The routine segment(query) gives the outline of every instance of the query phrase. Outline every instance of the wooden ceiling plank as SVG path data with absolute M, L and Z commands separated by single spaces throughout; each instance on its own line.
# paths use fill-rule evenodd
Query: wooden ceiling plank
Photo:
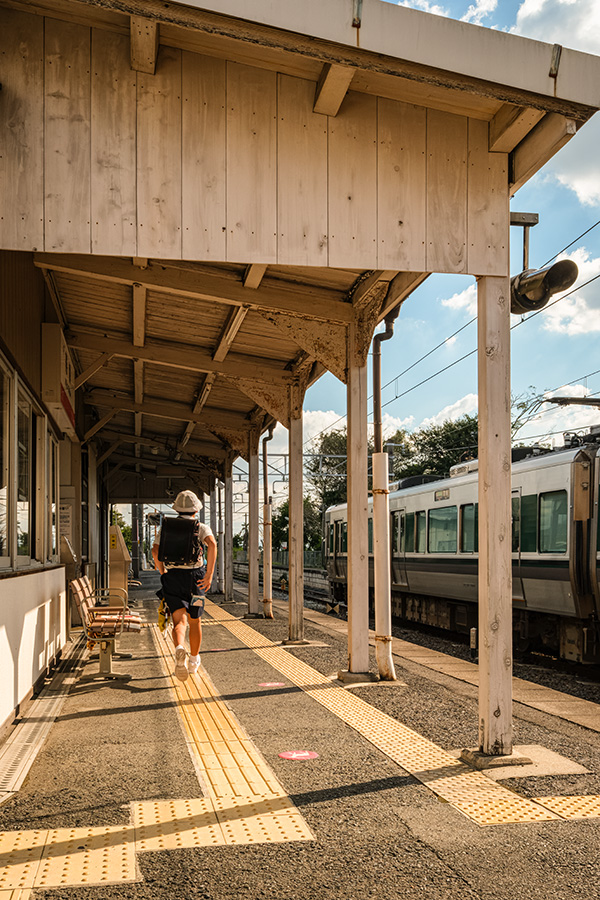
M 336 116 L 349 88 L 355 73 L 355 69 L 350 67 L 327 63 L 323 66 L 316 89 L 313 112 L 327 116 Z
M 115 395 L 109 391 L 95 390 L 86 395 L 85 401 L 95 406 L 111 409 L 113 415 L 118 411 L 134 413 L 138 412 L 155 417 L 187 422 L 194 422 L 208 426 L 222 426 L 226 428 L 234 428 L 246 430 L 250 427 L 249 421 L 242 415 L 237 415 L 219 410 L 211 412 L 205 408 L 198 414 L 194 413 L 187 405 L 175 402 L 155 400 L 145 400 L 143 405 L 137 404 L 133 400 Z
M 147 287 L 138 283 L 133 283 L 133 342 L 135 346 L 143 347 L 145 342 Z
M 50 253 L 34 255 L 34 262 L 37 267 L 102 281 L 132 285 L 138 283 L 164 293 L 235 306 L 242 306 L 286 312 L 308 318 L 314 318 L 345 323 L 350 323 L 353 315 L 350 305 L 341 300 L 331 299 L 330 292 L 318 288 L 295 290 L 279 285 L 275 287 L 263 284 L 254 291 L 248 291 L 240 280 L 173 267 L 164 267 L 158 262 L 150 261 L 147 270 L 141 270 L 126 260 L 112 257 L 107 257 Z
M 127 341 L 96 334 L 91 334 L 70 330 L 66 335 L 68 345 L 77 349 L 97 350 L 103 353 L 108 352 L 116 356 L 141 360 L 159 365 L 192 371 L 254 378 L 261 381 L 273 382 L 289 382 L 293 378 L 290 373 L 257 357 L 255 363 L 247 357 L 219 362 L 214 362 L 209 353 L 200 349 L 189 349 L 172 344 L 157 344 L 140 348 Z
M 526 136 L 535 126 L 544 115 L 543 111 L 526 107 L 517 107 L 511 104 L 504 104 L 489 123 L 489 152 L 511 152 Z
M 86 432 L 81 443 L 84 444 L 87 442 L 109 422 L 115 415 L 117 411 L 116 409 L 112 409 L 106 414 L 93 426 Z
M 154 75 L 155 73 L 159 39 L 158 22 L 143 16 L 133 15 L 130 18 L 130 59 L 131 69 L 144 73 Z

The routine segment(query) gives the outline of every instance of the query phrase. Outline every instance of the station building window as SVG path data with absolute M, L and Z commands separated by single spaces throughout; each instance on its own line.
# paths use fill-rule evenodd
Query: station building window
M 31 404 L 23 393 L 19 391 L 18 398 L 17 421 L 17 557 L 29 560 L 32 554 L 33 520 L 32 500 L 33 442 L 33 413 Z
M 457 549 L 457 506 L 446 507 L 433 509 L 429 510 L 428 548 L 430 553 L 455 553 Z
M 10 434 L 10 401 L 11 381 L 7 372 L 0 366 L 0 567 L 10 566 L 10 550 L 9 539 L 10 529 L 9 488 L 9 456 Z
M 567 547 L 567 494 L 565 490 L 539 494 L 539 523 L 540 553 L 566 553 Z

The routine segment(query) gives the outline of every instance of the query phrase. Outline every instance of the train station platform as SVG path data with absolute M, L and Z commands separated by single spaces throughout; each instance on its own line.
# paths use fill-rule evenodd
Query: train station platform
M 282 646 L 288 627 L 283 604 L 276 605 L 274 620 L 245 620 L 243 596 L 234 604 L 207 603 L 200 672 L 183 682 L 174 679 L 172 646 L 156 627 L 156 575 L 147 572 L 142 587 L 132 594 L 145 621 L 140 634 L 123 636 L 121 648 L 133 657 L 114 661 L 115 680 L 97 679 L 98 660 L 90 657 L 77 633 L 63 668 L 28 709 L 0 751 L 0 900 L 79 898 L 276 898 L 280 900 L 375 897 L 444 900 L 530 898 L 592 898 L 598 896 L 600 813 L 600 727 L 597 704 L 522 682 L 515 694 L 515 744 L 530 751 L 533 765 L 482 773 L 457 759 L 460 750 L 477 744 L 477 702 L 472 665 L 403 641 L 394 646 L 398 682 L 344 687 L 334 677 L 346 664 L 345 624 L 307 609 L 305 646 Z

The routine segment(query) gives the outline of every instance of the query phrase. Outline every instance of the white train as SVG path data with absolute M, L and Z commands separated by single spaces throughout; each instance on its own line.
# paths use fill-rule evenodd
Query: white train
M 513 451 L 514 456 L 524 457 L 512 462 L 512 487 L 513 628 L 515 649 L 545 648 L 565 659 L 581 662 L 600 662 L 600 530 L 598 526 L 600 469 L 600 427 L 583 438 L 565 434 L 565 449 L 549 451 L 534 449 Z M 478 514 L 477 493 L 477 460 L 454 466 L 448 479 L 423 482 L 421 477 L 405 479 L 390 494 L 392 561 L 392 615 L 462 633 L 477 625 Z M 347 549 L 347 506 L 330 507 L 325 514 L 325 553 L 331 600 L 336 603 L 346 603 Z M 370 583 L 373 587 L 372 520 L 369 516 Z

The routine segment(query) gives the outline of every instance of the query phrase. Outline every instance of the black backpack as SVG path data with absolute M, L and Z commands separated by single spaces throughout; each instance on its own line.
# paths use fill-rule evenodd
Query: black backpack
M 203 548 L 199 532 L 199 523 L 195 518 L 181 517 L 165 517 L 162 522 L 158 553 L 158 560 L 168 565 L 175 566 L 191 565 L 201 558 L 203 554 Z

